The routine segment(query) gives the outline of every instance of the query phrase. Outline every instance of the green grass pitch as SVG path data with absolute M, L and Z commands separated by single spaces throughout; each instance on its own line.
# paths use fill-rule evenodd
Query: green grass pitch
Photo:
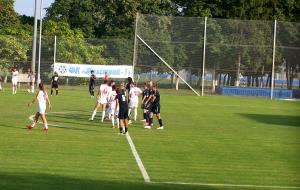
M 130 134 L 142 161 L 151 179 L 151 183 L 145 183 L 124 135 L 118 135 L 118 130 L 110 128 L 110 121 L 100 125 L 100 113 L 98 112 L 95 122 L 87 122 L 96 100 L 89 99 L 87 88 L 61 88 L 59 96 L 51 97 L 53 108 L 47 116 L 48 123 L 57 126 L 49 126 L 48 134 L 43 133 L 41 124 L 31 131 L 24 128 L 30 122 L 28 117 L 36 112 L 36 106 L 27 107 L 27 103 L 32 99 L 33 95 L 28 93 L 23 89 L 13 96 L 10 89 L 6 88 L 4 92 L 0 90 L 0 189 L 11 190 L 28 189 L 37 190 L 70 189 L 74 190 L 85 189 L 126 189 L 130 190 L 145 189 L 207 189 L 211 190 L 220 189 L 278 189 L 291 187 L 300 189 L 300 102 L 293 102 L 244 97 L 224 97 L 220 96 L 198 97 L 189 94 L 191 93 L 161 90 L 162 114 L 165 130 L 147 130 L 143 129 L 140 121 L 130 125 Z M 139 121 L 142 115 L 140 110 L 139 115 Z M 158 124 L 154 118 L 156 128 Z

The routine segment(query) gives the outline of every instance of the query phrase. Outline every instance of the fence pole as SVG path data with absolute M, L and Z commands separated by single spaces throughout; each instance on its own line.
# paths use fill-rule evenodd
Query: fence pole
M 40 24 L 39 31 L 40 29 L 39 34 L 39 50 L 38 65 L 38 72 L 37 87 L 38 85 L 41 81 L 40 75 L 41 59 L 41 54 L 42 38 L 42 21 L 43 23 L 42 19 L 43 21 L 42 16 L 42 6 L 43 0 L 41 0 L 40 3 Z
M 275 62 L 276 48 L 276 41 L 277 25 L 277 20 L 275 20 L 274 23 L 274 33 L 273 38 L 274 36 L 273 43 L 273 52 L 272 69 L 271 84 L 271 91 L 270 96 L 271 100 L 273 99 L 273 95 L 274 83 Z
M 205 17 L 204 29 L 203 44 L 203 58 L 202 67 L 203 65 L 202 70 L 202 77 L 201 82 L 202 82 L 201 86 L 202 84 L 201 89 L 201 96 L 205 95 L 204 94 L 204 87 L 205 71 L 205 62 L 206 46 L 206 39 L 207 23 L 207 17 Z
M 58 37 L 54 36 L 54 51 L 53 60 L 53 64 L 57 63 L 56 62 L 56 48 L 57 38 Z
M 133 58 L 133 63 L 132 66 L 133 64 L 132 76 L 133 80 L 134 78 L 135 68 L 137 56 L 137 33 L 138 25 L 139 13 L 136 14 L 135 25 L 135 30 L 134 43 Z
M 32 49 L 32 55 L 31 70 L 33 72 L 35 72 L 36 56 L 36 48 L 37 32 L 37 11 L 38 9 L 37 4 L 37 0 L 35 0 L 34 18 L 34 23 L 33 34 Z

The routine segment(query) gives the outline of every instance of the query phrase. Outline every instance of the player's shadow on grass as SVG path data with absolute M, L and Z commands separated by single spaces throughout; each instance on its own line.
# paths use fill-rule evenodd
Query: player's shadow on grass
M 238 115 L 240 115 L 246 118 L 254 120 L 262 123 L 274 125 L 288 126 L 293 127 L 300 127 L 300 116 L 296 116 L 280 115 L 259 114 L 254 114 L 238 113 Z
M 146 190 L 182 190 L 186 189 L 195 190 L 213 190 L 216 188 L 205 186 L 180 185 L 162 184 L 144 183 L 141 178 L 141 182 L 127 182 L 124 180 L 107 181 L 83 179 L 78 178 L 74 178 L 63 176 L 45 174 L 37 173 L 6 173 L 0 172 L 0 189 L 11 190 L 18 190 L 22 189 L 39 190 L 82 190 L 86 189 L 93 190 L 139 190 L 141 189 Z

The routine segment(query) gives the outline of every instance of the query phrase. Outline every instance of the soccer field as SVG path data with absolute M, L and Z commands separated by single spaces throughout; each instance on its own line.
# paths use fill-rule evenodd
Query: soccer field
M 99 111 L 93 123 L 88 121 L 96 99 L 90 99 L 86 88 L 71 88 L 60 88 L 60 95 L 51 97 L 53 108 L 48 114 L 49 132 L 44 134 L 41 123 L 32 130 L 25 129 L 26 124 L 31 123 L 29 117 L 35 113 L 37 106 L 27 107 L 27 104 L 34 96 L 21 89 L 17 95 L 12 95 L 10 88 L 0 92 L 0 189 L 30 189 L 34 190 L 73 189 L 128 189 L 132 190 L 141 189 L 257 189 L 300 189 L 300 102 L 272 100 L 259 98 L 211 96 L 203 97 L 191 96 L 189 90 L 178 95 L 176 91 L 161 90 L 161 111 L 165 130 L 155 130 L 159 123 L 154 119 L 155 126 L 150 130 L 143 129 L 141 119 L 142 114 L 140 109 L 138 122 L 131 124 L 129 129 L 130 135 L 139 156 L 150 178 L 150 184 L 145 182 L 125 135 L 118 135 L 118 129 L 112 129 L 109 120 L 100 125 L 100 115 Z

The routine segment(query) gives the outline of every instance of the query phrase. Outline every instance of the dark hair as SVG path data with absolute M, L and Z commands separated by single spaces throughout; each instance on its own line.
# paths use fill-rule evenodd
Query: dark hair
M 95 72 L 93 71 L 95 70 L 91 70 L 91 73 Z
M 118 95 L 121 91 L 119 87 L 116 88 L 116 92 Z
M 112 87 L 112 90 L 116 90 L 116 86 L 114 84 Z
M 127 78 L 129 84 L 130 82 L 130 85 L 133 81 L 134 80 L 130 77 Z

